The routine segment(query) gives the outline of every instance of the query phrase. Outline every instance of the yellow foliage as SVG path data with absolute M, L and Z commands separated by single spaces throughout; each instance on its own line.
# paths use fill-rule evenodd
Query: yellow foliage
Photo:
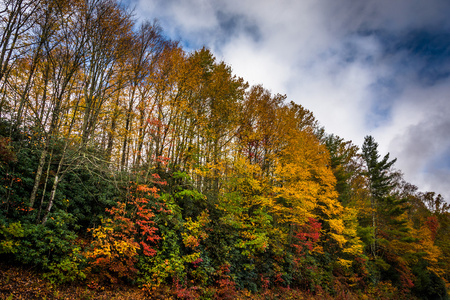
M 349 247 L 345 248 L 343 251 L 343 252 L 355 257 L 359 256 L 363 254 L 364 247 L 365 246 L 361 243 L 357 244 L 354 244 Z
M 187 219 L 184 225 L 185 229 L 185 232 L 182 232 L 181 235 L 185 246 L 193 249 L 197 248 L 202 240 L 207 239 L 208 235 L 205 230 L 206 225 L 210 223 L 208 212 L 204 211 L 197 217 L 197 221 L 195 223 L 191 218 L 187 218 Z
M 328 222 L 329 225 L 331 230 L 335 232 L 337 234 L 341 234 L 343 233 L 345 229 L 343 220 L 339 219 L 332 219 L 328 220 Z
M 352 261 L 340 258 L 339 258 L 337 262 L 340 267 L 345 268 L 350 268 L 352 264 Z
M 126 254 L 130 256 L 134 256 L 137 255 L 137 249 L 139 249 L 139 247 L 137 245 L 128 243 L 124 241 L 114 241 L 114 247 L 117 252 L 121 255 Z
M 338 243 L 341 248 L 343 248 L 345 244 L 347 241 L 347 240 L 343 235 L 332 233 L 330 233 L 330 236 Z
M 446 272 L 440 268 L 438 264 L 442 257 L 442 252 L 438 246 L 434 244 L 433 236 L 431 230 L 424 224 L 418 230 L 416 229 L 413 230 L 413 235 L 418 237 L 420 240 L 418 244 L 416 244 L 416 251 L 426 253 L 424 258 L 429 264 L 428 269 L 441 276 Z

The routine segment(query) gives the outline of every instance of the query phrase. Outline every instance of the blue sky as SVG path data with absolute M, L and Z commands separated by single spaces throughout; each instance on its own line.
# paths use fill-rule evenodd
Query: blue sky
M 316 117 L 329 133 L 334 133 L 358 145 L 362 144 L 365 135 L 373 135 L 379 144 L 381 155 L 390 152 L 392 157 L 398 157 L 396 167 L 403 171 L 406 180 L 418 186 L 420 190 L 441 193 L 446 200 L 450 201 L 450 17 L 450 0 L 368 0 L 362 1 L 344 0 L 134 0 L 128 0 L 140 20 L 157 18 L 168 36 L 182 42 L 187 49 L 197 49 L 205 45 L 213 51 L 218 59 L 223 60 L 232 67 L 236 75 L 241 76 L 251 84 L 261 84 L 274 93 L 286 94 L 289 101 L 294 101 L 313 111 Z

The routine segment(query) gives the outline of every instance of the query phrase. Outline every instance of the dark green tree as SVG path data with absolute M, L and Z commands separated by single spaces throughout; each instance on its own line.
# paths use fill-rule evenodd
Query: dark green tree
M 339 200 L 343 205 L 348 206 L 351 198 L 351 178 L 354 176 L 357 169 L 355 162 L 359 148 L 357 146 L 353 145 L 351 141 L 347 141 L 333 134 L 325 135 L 320 139 L 325 145 L 330 155 L 330 166 L 336 179 L 336 190 L 339 194 Z
M 409 262 L 413 261 L 416 254 L 412 242 L 418 241 L 412 237 L 408 224 L 406 211 L 409 209 L 407 198 L 398 193 L 397 189 L 402 176 L 398 171 L 393 170 L 392 166 L 396 161 L 396 159 L 390 160 L 387 153 L 381 160 L 378 151 L 378 145 L 372 136 L 366 136 L 362 149 L 362 155 L 367 167 L 366 174 L 372 209 L 372 216 L 373 236 L 371 244 L 371 253 L 376 266 L 376 271 L 373 277 L 375 284 L 380 280 L 390 280 L 399 286 L 401 292 L 408 293 L 413 286 L 414 276 L 411 270 Z
M 390 170 L 392 166 L 396 161 L 396 159 L 389 161 L 389 153 L 387 154 L 380 160 L 380 155 L 378 152 L 378 145 L 372 136 L 366 136 L 362 149 L 362 155 L 367 167 L 367 174 L 368 179 L 372 211 L 372 216 L 373 238 L 371 248 L 372 255 L 376 258 L 377 254 L 377 241 L 379 220 L 380 205 L 387 197 L 394 187 L 394 174 Z

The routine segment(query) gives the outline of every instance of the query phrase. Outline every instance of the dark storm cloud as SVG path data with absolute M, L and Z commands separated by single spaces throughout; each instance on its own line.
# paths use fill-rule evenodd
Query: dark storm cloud
M 439 81 L 446 79 L 450 76 L 450 32 L 438 32 L 416 31 L 412 31 L 406 38 L 403 45 L 409 52 L 411 57 L 423 63 L 418 67 L 418 80 L 423 84 L 428 85 L 432 85 Z
M 388 33 L 379 33 L 380 41 L 384 49 L 386 59 L 391 64 L 393 69 L 398 69 L 404 72 L 409 71 L 414 71 L 414 78 L 406 78 L 409 80 L 416 80 L 419 84 L 428 85 L 432 85 L 450 76 L 450 31 L 444 31 L 413 30 L 398 34 L 392 34 L 388 37 Z
M 363 1 L 343 0 L 337 1 L 320 1 L 323 11 L 327 14 L 330 19 L 330 27 L 337 31 L 344 32 L 367 31 L 385 31 L 393 33 L 397 33 L 407 31 L 428 29 L 433 31 L 438 30 L 450 30 L 450 25 L 448 19 L 448 14 L 450 11 L 450 2 L 446 0 L 430 0 L 426 1 L 418 0 L 369 0 Z

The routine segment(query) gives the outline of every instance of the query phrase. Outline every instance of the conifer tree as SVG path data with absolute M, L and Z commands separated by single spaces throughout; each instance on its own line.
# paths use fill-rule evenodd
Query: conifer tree
M 367 174 L 369 185 L 369 189 L 371 197 L 372 216 L 373 238 L 371 249 L 372 254 L 375 258 L 377 255 L 377 243 L 380 203 L 387 197 L 394 186 L 393 179 L 393 175 L 389 173 L 390 168 L 396 161 L 396 159 L 389 161 L 389 153 L 384 156 L 382 160 L 379 160 L 380 156 L 378 152 L 378 145 L 372 136 L 366 136 L 362 149 L 362 154 L 367 166 Z
M 412 237 L 411 228 L 407 220 L 407 211 L 409 207 L 406 196 L 404 197 L 396 191 L 401 174 L 391 169 L 397 159 L 389 160 L 389 154 L 387 154 L 380 160 L 380 156 L 377 149 L 378 145 L 371 136 L 366 136 L 362 149 L 362 154 L 367 166 L 367 171 L 366 175 L 368 179 L 372 211 L 373 241 L 372 239 L 371 250 L 375 263 L 379 269 L 379 275 L 382 277 L 375 276 L 375 283 L 379 280 L 388 279 L 398 283 L 402 293 L 409 293 L 414 284 L 414 276 L 411 269 L 411 263 L 416 254 L 413 244 L 416 240 Z

